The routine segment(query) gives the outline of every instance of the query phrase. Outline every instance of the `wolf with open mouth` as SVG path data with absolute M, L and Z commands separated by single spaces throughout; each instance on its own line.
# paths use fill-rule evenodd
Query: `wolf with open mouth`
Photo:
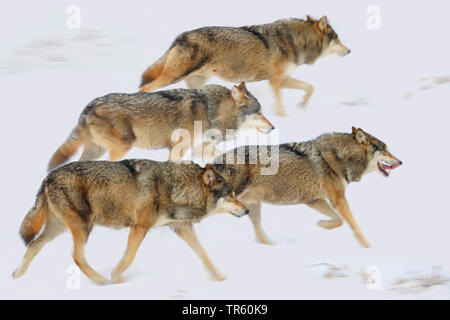
M 304 204 L 330 218 L 318 221 L 318 225 L 325 229 L 332 229 L 342 226 L 344 220 L 349 224 L 360 243 L 365 247 L 369 246 L 350 210 L 345 194 L 346 187 L 349 183 L 359 181 L 367 173 L 376 171 L 387 177 L 392 170 L 400 166 L 402 162 L 390 153 L 385 143 L 360 129 L 352 128 L 352 133 L 336 133 L 324 134 L 313 140 L 304 142 L 283 144 L 275 148 L 267 148 L 268 156 L 273 157 L 274 149 L 278 151 L 279 161 L 278 171 L 272 175 L 263 175 L 261 169 L 266 166 L 261 158 L 254 164 L 250 164 L 250 160 L 254 154 L 261 156 L 259 146 L 251 146 L 241 147 L 230 151 L 216 159 L 214 167 L 222 176 L 230 182 L 236 191 L 237 197 L 250 211 L 249 217 L 252 221 L 257 239 L 262 243 L 270 243 L 261 227 L 261 202 L 277 205 Z M 235 157 L 244 155 L 245 161 L 237 162 Z

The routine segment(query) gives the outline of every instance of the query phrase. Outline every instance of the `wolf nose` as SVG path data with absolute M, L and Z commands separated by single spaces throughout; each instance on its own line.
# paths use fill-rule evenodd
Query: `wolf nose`
M 349 48 L 347 54 L 350 54 L 351 52 L 351 50 Z
M 248 214 L 250 212 L 247 208 L 245 211 L 245 214 Z
M 272 124 L 271 130 L 274 130 L 275 128 Z
M 403 162 L 399 160 L 399 165 L 402 165 L 403 163 Z

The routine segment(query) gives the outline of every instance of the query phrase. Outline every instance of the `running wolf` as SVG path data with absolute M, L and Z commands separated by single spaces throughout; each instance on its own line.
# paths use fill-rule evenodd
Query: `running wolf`
M 232 128 L 237 135 L 238 130 L 256 129 L 264 133 L 270 132 L 274 127 L 263 115 L 259 103 L 242 82 L 239 86 L 235 86 L 230 90 L 220 85 L 210 85 L 198 90 L 178 89 L 148 93 L 121 94 L 115 93 L 98 98 L 89 103 L 80 116 L 78 124 L 65 142 L 56 152 L 50 161 L 48 169 L 50 170 L 66 162 L 84 143 L 84 151 L 81 156 L 80 160 L 95 160 L 100 158 L 108 149 L 111 161 L 120 160 L 134 146 L 147 149 L 167 148 L 171 150 L 169 160 L 180 160 L 186 150 L 204 141 L 195 141 L 189 137 L 195 137 L 195 121 L 201 122 L 201 128 L 200 139 L 205 131 L 213 128 L 221 131 L 221 136 L 229 139 L 234 136 L 228 134 Z M 173 132 L 178 129 L 188 130 L 188 134 L 173 139 Z M 211 148 L 221 141 L 215 139 L 204 143 Z
M 231 185 L 225 180 L 208 164 L 205 169 L 193 163 L 156 162 L 149 160 L 124 160 L 119 162 L 95 161 L 74 162 L 53 170 L 44 180 L 38 193 L 35 205 L 25 217 L 20 228 L 20 233 L 28 248 L 20 266 L 13 274 L 13 278 L 18 278 L 24 274 L 32 260 L 39 252 L 45 244 L 51 241 L 67 229 L 72 232 L 74 244 L 73 258 L 83 273 L 97 284 L 105 284 L 109 282 L 94 270 L 87 262 L 84 255 L 84 246 L 92 229 L 95 224 L 116 228 L 130 227 L 127 249 L 122 259 L 112 272 L 112 282 L 122 282 L 121 275 L 131 264 L 141 243 L 149 229 L 162 225 L 170 225 L 176 234 L 188 244 L 202 260 L 205 266 L 215 280 L 224 279 L 215 268 L 196 236 L 192 224 L 216 212 L 228 212 L 240 217 L 249 212 L 237 199 Z M 45 222 L 45 226 L 40 236 L 36 237 Z
M 306 64 L 312 64 L 320 57 L 331 55 L 345 56 L 351 51 L 341 43 L 336 33 L 329 24 L 326 15 L 319 20 L 315 20 L 308 16 L 306 20 L 292 18 L 279 20 L 268 24 L 239 27 L 205 27 L 180 34 L 174 41 L 165 54 L 145 71 L 142 76 L 141 91 L 153 91 L 185 79 L 189 88 L 201 88 L 209 77 L 216 76 L 224 80 L 232 82 L 269 80 L 274 92 L 276 100 L 276 113 L 285 116 L 280 89 L 285 88 L 299 89 L 305 91 L 305 96 L 301 105 L 306 105 L 313 92 L 313 86 L 290 76 L 299 65 Z
M 246 146 L 231 151 L 217 158 L 214 167 L 219 173 L 233 185 L 240 200 L 251 210 L 249 216 L 253 224 L 257 239 L 263 243 L 270 243 L 261 227 L 261 202 L 278 205 L 305 204 L 330 218 L 318 222 L 319 226 L 325 229 L 331 229 L 339 227 L 343 224 L 342 218 L 350 225 L 356 237 L 365 248 L 370 246 L 364 237 L 351 212 L 345 196 L 345 190 L 347 185 L 352 182 L 358 182 L 367 173 L 376 171 L 387 177 L 391 171 L 401 165 L 401 161 L 390 153 L 385 143 L 360 129 L 352 128 L 352 133 L 339 133 L 325 134 L 309 142 L 281 144 L 278 148 L 267 148 L 268 152 L 278 152 L 279 160 L 278 172 L 273 175 L 261 175 L 262 164 L 249 164 L 249 158 L 253 155 L 258 154 L 258 146 Z M 238 156 L 242 158 L 239 165 L 236 161 Z

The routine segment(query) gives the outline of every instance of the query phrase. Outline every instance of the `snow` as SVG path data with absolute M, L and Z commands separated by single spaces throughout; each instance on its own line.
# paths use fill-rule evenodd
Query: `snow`
M 448 43 L 444 38 L 449 5 L 444 2 L 411 3 L 354 1 L 345 7 L 333 1 L 259 1 L 257 5 L 251 1 L 191 1 L 129 1 L 126 5 L 102 1 L 78 1 L 81 11 L 81 30 L 70 30 L 66 28 L 67 5 L 58 1 L 11 3 L 1 13 L 0 85 L 2 92 L 2 178 L 0 183 L 3 208 L 0 238 L 0 298 L 36 298 L 79 299 L 83 298 L 140 299 L 347 299 L 448 299 L 450 291 L 446 280 L 450 272 L 448 188 L 449 171 L 446 167 L 449 156 L 448 141 L 449 97 Z M 280 142 L 303 141 L 327 132 L 349 132 L 352 126 L 360 127 L 387 143 L 392 153 L 405 163 L 387 178 L 374 173 L 347 187 L 347 196 L 355 217 L 372 248 L 361 248 L 347 225 L 331 231 L 322 230 L 315 223 L 323 217 L 305 206 L 263 206 L 263 228 L 276 245 L 270 246 L 255 243 L 250 220 L 225 214 L 208 218 L 196 226 L 198 235 L 214 263 L 228 279 L 221 282 L 211 281 L 199 260 L 188 246 L 164 226 L 150 231 L 132 265 L 124 274 L 127 282 L 117 285 L 97 286 L 81 274 L 80 289 L 68 289 L 74 276 L 67 273 L 73 265 L 71 235 L 66 233 L 47 245 L 35 259 L 24 277 L 12 281 L 11 276 L 26 250 L 18 234 L 19 224 L 33 203 L 50 157 L 75 125 L 81 110 L 92 98 L 113 92 L 135 92 L 144 69 L 162 55 L 176 35 L 186 30 L 208 25 L 245 25 L 270 22 L 279 18 L 294 16 L 304 18 L 307 14 L 317 18 L 324 14 L 352 53 L 345 57 L 326 57 L 314 65 L 299 67 L 292 76 L 314 84 L 315 91 L 306 110 L 296 107 L 303 93 L 293 90 L 284 90 L 283 95 L 289 118 L 279 118 L 272 113 L 273 98 L 268 82 L 248 83 L 247 87 L 260 101 L 266 116 L 279 130 Z M 101 274 L 107 277 L 125 250 L 128 231 L 95 227 L 86 248 L 87 261 Z M 381 9 L 381 30 L 371 30 L 366 27 L 366 8 L 374 3 Z M 127 156 L 166 160 L 169 152 L 134 149 Z M 371 271 L 379 274 L 378 288 L 365 280 Z M 212 78 L 209 83 L 231 84 Z

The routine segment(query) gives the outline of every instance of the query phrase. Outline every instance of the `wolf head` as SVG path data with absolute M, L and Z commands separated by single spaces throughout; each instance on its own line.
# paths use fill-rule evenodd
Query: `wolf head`
M 208 194 L 206 204 L 206 208 L 209 213 L 225 212 L 230 213 L 238 217 L 242 217 L 250 212 L 242 203 L 237 200 L 233 187 L 220 175 L 216 172 L 209 163 L 205 168 L 203 175 L 203 180 Z
M 234 86 L 231 90 L 231 95 L 237 109 L 237 128 L 240 130 L 251 129 L 255 129 L 263 133 L 268 134 L 274 127 L 264 116 L 261 110 L 261 106 L 258 101 L 247 89 L 244 82 L 240 82 L 239 86 Z
M 396 168 L 402 165 L 402 161 L 401 161 L 390 153 L 385 143 L 365 132 L 361 129 L 357 129 L 354 127 L 352 127 L 352 133 L 357 143 L 363 148 L 364 148 L 368 157 L 368 165 L 366 169 L 365 174 L 373 171 L 377 171 L 384 176 L 387 177 L 389 176 L 391 171 Z
M 314 20 L 309 16 L 307 16 L 307 21 L 313 24 L 315 31 L 321 36 L 322 40 L 323 49 L 320 57 L 331 55 L 346 56 L 352 51 L 342 44 L 339 39 L 337 34 L 329 24 L 326 16 L 324 16 L 319 20 Z

